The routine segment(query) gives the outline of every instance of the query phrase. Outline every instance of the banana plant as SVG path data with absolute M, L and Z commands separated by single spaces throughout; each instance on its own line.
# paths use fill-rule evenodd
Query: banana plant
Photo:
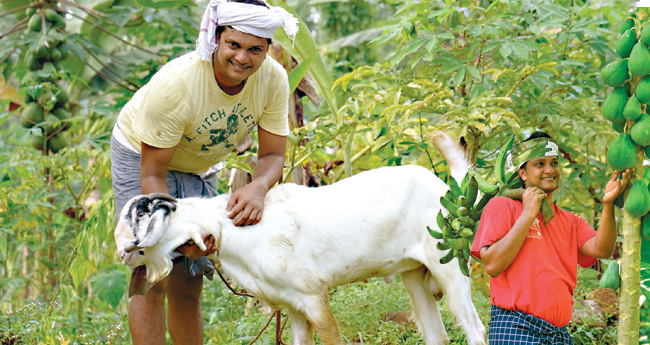
M 297 13 L 282 0 L 270 0 L 269 3 L 274 6 L 282 7 L 299 19 L 299 31 L 293 42 L 289 39 L 283 30 L 277 30 L 274 39 L 280 43 L 299 63 L 308 63 L 308 72 L 313 79 L 320 94 L 324 98 L 328 105 L 331 114 L 335 114 L 338 109 L 336 98 L 332 90 L 332 83 L 331 76 L 324 61 L 318 52 L 319 50 L 317 45 L 310 33 L 309 29 Z

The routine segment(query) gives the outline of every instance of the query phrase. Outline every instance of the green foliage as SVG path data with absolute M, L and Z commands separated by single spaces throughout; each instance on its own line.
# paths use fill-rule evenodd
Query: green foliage
M 562 152 L 563 187 L 555 193 L 559 206 L 579 214 L 597 227 L 604 184 L 612 175 L 605 161 L 605 149 L 618 134 L 601 117 L 600 109 L 607 94 L 599 75 L 606 63 L 619 58 L 612 46 L 620 38 L 619 25 L 630 11 L 626 4 L 616 1 L 587 2 L 575 1 L 426 1 L 297 1 L 292 5 L 305 25 L 293 51 L 298 61 L 306 64 L 328 106 L 316 108 L 306 105 L 306 125 L 290 134 L 285 181 L 294 169 L 306 167 L 319 183 L 328 184 L 355 173 L 385 165 L 419 164 L 431 168 L 444 178 L 448 169 L 426 135 L 438 129 L 463 138 L 470 156 L 483 176 L 492 176 L 499 149 L 513 135 L 518 141 L 534 130 L 545 130 L 555 138 Z M 4 20 L 0 21 L 0 69 L 6 81 L 28 100 L 40 104 L 45 113 L 57 108 L 56 87 L 69 95 L 66 107 L 69 145 L 57 153 L 31 148 L 31 140 L 43 131 L 21 128 L 19 112 L 0 113 L 0 330 L 20 335 L 25 343 L 129 343 L 126 321 L 126 269 L 119 264 L 111 234 L 115 223 L 110 181 L 108 141 L 116 115 L 129 98 L 166 62 L 193 48 L 204 3 L 197 7 L 185 1 L 84 0 L 68 3 L 47 2 L 50 9 L 67 13 L 65 27 L 45 32 L 28 30 L 25 10 L 35 11 L 45 2 L 15 0 L 2 2 Z M 421 344 L 415 333 L 397 324 L 379 321 L 386 312 L 409 310 L 407 297 L 400 285 L 373 281 L 341 287 L 332 293 L 332 303 L 346 340 L 375 344 Z M 246 310 L 246 302 L 216 283 L 207 284 L 203 296 L 206 344 L 249 343 L 269 317 Z M 616 326 L 602 331 L 571 327 L 576 343 L 614 343 Z M 27 63 L 29 51 L 60 41 L 61 60 L 51 68 L 36 59 L 32 67 Z M 482 321 L 489 322 L 489 303 L 482 292 L 487 288 L 485 277 L 475 277 L 475 303 Z M 575 298 L 585 295 L 597 285 L 597 270 L 581 271 Z M 449 312 L 442 312 L 452 343 L 462 343 L 465 335 L 454 327 Z M 641 270 L 644 295 L 650 298 L 649 258 L 643 257 Z M 642 311 L 642 336 L 650 337 L 647 300 Z M 231 155 L 226 165 L 250 169 L 239 156 Z M 272 344 L 272 332 L 267 331 L 259 343 Z M 290 338 L 290 325 L 286 327 L 283 338 Z M 320 14 L 320 21 L 313 20 L 312 13 Z M 288 41 L 276 38 L 289 48 Z

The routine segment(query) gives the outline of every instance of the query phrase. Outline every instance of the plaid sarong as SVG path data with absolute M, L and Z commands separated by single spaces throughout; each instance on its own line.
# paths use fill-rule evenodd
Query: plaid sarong
M 489 326 L 488 336 L 490 345 L 540 344 L 559 345 L 573 345 L 573 339 L 565 328 L 558 328 L 546 321 L 531 315 L 518 311 L 513 311 L 505 309 L 492 305 L 491 310 L 491 320 Z

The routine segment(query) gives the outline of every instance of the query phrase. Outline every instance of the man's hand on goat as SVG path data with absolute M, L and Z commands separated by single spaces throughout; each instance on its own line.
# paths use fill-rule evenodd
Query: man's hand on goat
M 241 226 L 252 225 L 258 223 L 261 219 L 264 206 L 264 201 L 267 191 L 261 184 L 258 184 L 254 181 L 249 184 L 234 192 L 229 199 L 226 210 L 229 212 L 229 218 L 233 220 L 234 225 Z
M 196 260 L 201 257 L 209 255 L 215 252 L 217 248 L 216 249 L 215 240 L 211 234 L 207 233 L 203 237 L 203 241 L 206 247 L 205 251 L 201 250 L 197 244 L 184 244 L 176 249 L 178 252 L 192 260 Z

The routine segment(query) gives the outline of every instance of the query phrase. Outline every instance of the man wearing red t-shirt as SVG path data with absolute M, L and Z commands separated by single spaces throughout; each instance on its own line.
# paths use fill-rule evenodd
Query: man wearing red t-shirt
M 484 209 L 471 251 L 472 255 L 482 260 L 486 271 L 491 276 L 490 287 L 492 309 L 489 330 L 489 341 L 490 345 L 505 344 L 574 344 L 565 327 L 571 318 L 574 289 L 577 283 L 577 265 L 589 267 L 599 258 L 609 258 L 614 251 L 617 233 L 614 208 L 615 198 L 624 191 L 631 173 L 626 170 L 619 181 L 617 170 L 606 186 L 603 198 L 603 210 L 598 231 L 594 230 L 587 222 L 578 216 L 552 205 L 555 216 L 546 226 L 540 213 L 541 202 L 545 198 L 552 203 L 552 193 L 559 188 L 560 176 L 558 147 L 546 133 L 535 132 L 527 139 L 516 145 L 511 152 L 511 160 L 525 184 L 526 189 L 521 202 L 503 197 L 494 197 Z

